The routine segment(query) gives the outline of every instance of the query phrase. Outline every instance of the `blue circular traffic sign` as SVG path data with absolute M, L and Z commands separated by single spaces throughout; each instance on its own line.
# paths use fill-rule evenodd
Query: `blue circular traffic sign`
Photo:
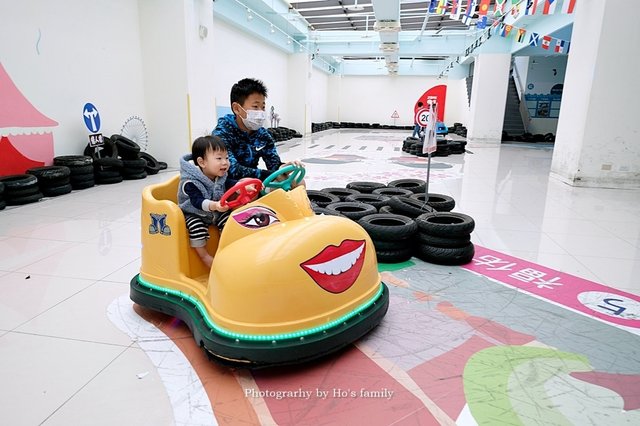
M 89 131 L 93 133 L 97 133 L 100 128 L 100 117 L 97 109 L 94 105 L 90 103 L 86 103 L 83 108 L 83 116 L 84 122 Z

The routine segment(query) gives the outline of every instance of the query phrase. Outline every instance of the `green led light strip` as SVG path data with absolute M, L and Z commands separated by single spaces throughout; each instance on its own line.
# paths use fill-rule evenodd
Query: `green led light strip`
M 383 291 L 383 287 L 381 284 L 373 298 L 355 309 L 339 318 L 324 325 L 291 333 L 268 335 L 253 335 L 237 333 L 224 329 L 213 322 L 209 316 L 205 308 L 200 301 L 192 296 L 173 289 L 158 286 L 144 280 L 138 275 L 138 283 L 150 290 L 172 295 L 189 301 L 196 307 L 210 329 L 224 336 L 240 340 L 255 341 L 273 341 L 299 338 L 325 331 L 338 325 L 357 315 L 368 308 L 377 301 Z

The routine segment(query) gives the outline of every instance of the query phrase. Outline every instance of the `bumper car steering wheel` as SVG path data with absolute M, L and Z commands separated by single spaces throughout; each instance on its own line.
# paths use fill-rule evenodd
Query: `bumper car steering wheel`
M 282 189 L 285 191 L 291 190 L 293 183 L 300 183 L 304 178 L 306 171 L 304 167 L 296 166 L 295 164 L 291 164 L 276 171 L 266 178 L 263 183 L 265 190 L 266 188 L 277 189 Z M 285 180 L 279 181 L 274 180 L 282 174 L 288 174 L 288 176 Z M 265 193 L 263 189 L 263 195 Z
M 263 188 L 263 184 L 259 179 L 253 178 L 246 178 L 241 180 L 223 194 L 219 202 L 221 206 L 233 209 L 244 205 L 256 199 L 260 193 L 261 189 Z M 252 184 L 254 188 L 249 188 Z M 235 199 L 233 195 L 237 195 Z

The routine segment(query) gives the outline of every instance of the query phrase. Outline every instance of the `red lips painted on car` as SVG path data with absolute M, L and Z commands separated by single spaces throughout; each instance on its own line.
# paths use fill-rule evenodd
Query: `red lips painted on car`
M 345 291 L 353 285 L 357 279 L 360 273 L 364 262 L 365 246 L 365 240 L 345 240 L 338 246 L 331 245 L 326 247 L 318 254 L 300 265 L 319 286 L 325 290 L 332 293 L 340 293 Z

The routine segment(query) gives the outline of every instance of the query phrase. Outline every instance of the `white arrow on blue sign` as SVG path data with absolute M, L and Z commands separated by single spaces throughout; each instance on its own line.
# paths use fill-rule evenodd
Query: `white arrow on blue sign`
M 99 131 L 100 127 L 100 117 L 98 111 L 92 103 L 86 103 L 83 108 L 83 112 L 84 122 L 89 131 L 95 133 Z

